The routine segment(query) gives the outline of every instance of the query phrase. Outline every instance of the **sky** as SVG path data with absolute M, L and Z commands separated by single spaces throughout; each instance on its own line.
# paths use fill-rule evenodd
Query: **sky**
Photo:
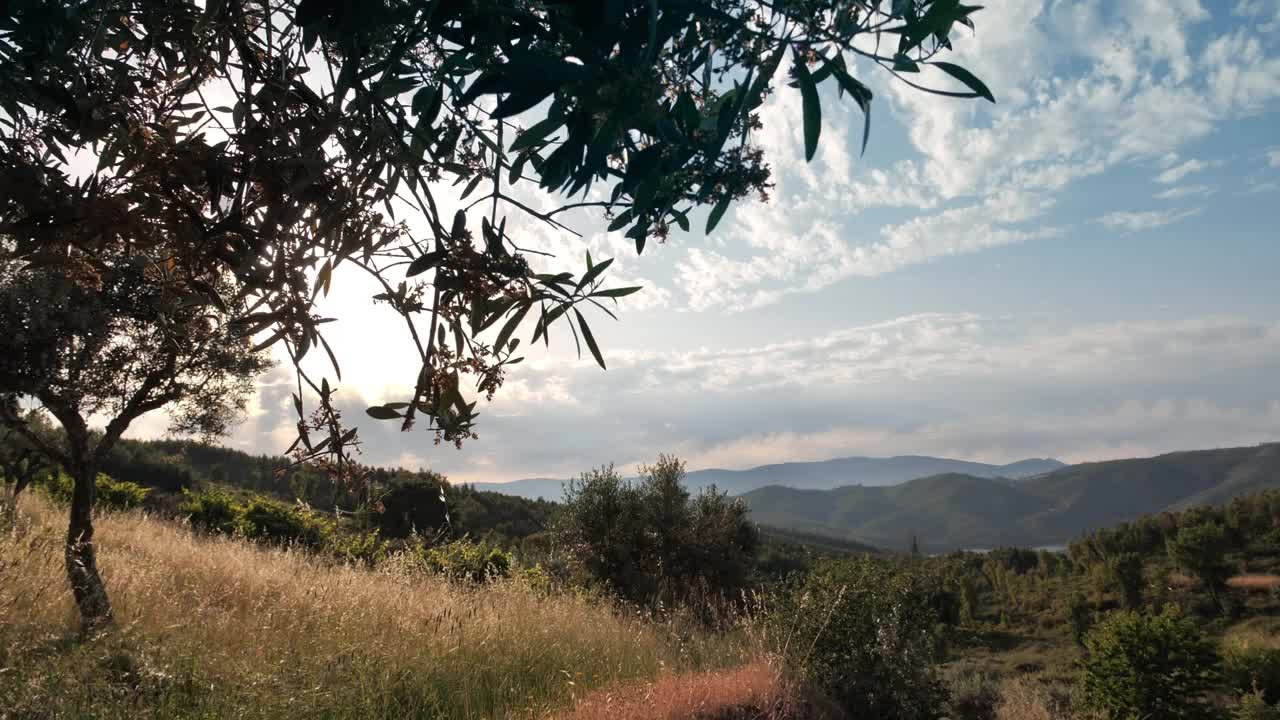
M 362 416 L 367 405 L 405 399 L 416 369 L 395 316 L 368 303 L 375 290 L 353 275 L 337 273 L 324 308 L 340 318 L 326 335 L 341 355 L 341 402 L 360 423 L 366 463 L 435 469 L 457 482 L 572 476 L 610 461 L 627 470 L 664 452 L 684 457 L 691 468 L 733 468 L 855 455 L 925 454 L 1001 463 L 1034 456 L 1076 462 L 1280 440 L 1280 37 L 1280 0 L 994 0 L 975 16 L 977 32 L 959 31 L 953 58 L 987 82 L 998 103 L 925 96 L 869 66 L 854 68 L 874 91 L 870 145 L 859 155 L 863 119 L 855 104 L 824 91 L 822 141 L 813 162 L 804 162 L 798 91 L 783 87 L 763 108 L 759 142 L 773 168 L 776 187 L 769 202 L 746 201 L 730 210 L 713 234 L 679 232 L 637 256 L 631 243 L 591 215 L 568 216 L 580 238 L 513 216 L 511 227 L 531 246 L 554 252 L 547 265 L 581 269 L 583 252 L 614 258 L 613 283 L 646 286 L 620 304 L 620 321 L 591 317 L 609 368 L 603 371 L 560 335 L 513 370 L 496 399 L 479 407 L 479 437 L 458 450 Z M 277 368 L 262 379 L 246 419 L 224 442 L 252 452 L 279 453 L 292 441 L 291 374 Z M 165 419 L 148 416 L 133 427 L 134 438 L 163 435 Z M 948 77 L 925 74 L 922 80 L 948 88 Z

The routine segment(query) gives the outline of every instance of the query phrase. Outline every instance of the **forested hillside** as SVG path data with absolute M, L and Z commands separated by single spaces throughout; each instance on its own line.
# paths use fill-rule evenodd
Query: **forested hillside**
M 466 485 L 453 485 L 438 474 L 425 469 L 373 468 L 369 474 L 369 486 L 360 494 L 354 494 L 314 466 L 293 464 L 285 457 L 261 455 L 255 456 L 225 447 L 186 441 L 123 441 L 111 452 L 103 466 L 106 473 L 160 491 L 152 503 L 173 507 L 183 489 L 219 488 L 260 494 L 286 502 L 301 501 L 321 513 L 354 514 L 367 504 L 380 509 L 369 516 L 384 537 L 399 538 L 414 532 L 429 534 L 443 531 L 454 537 L 487 537 L 512 542 L 547 530 L 553 503 L 476 490 Z
M 883 486 L 899 484 L 917 478 L 944 473 L 960 473 L 981 477 L 1026 478 L 1065 467 L 1064 463 L 1051 459 L 1027 459 L 1003 465 L 998 465 L 935 457 L 910 455 L 883 458 L 871 457 L 848 457 L 816 462 L 795 462 L 765 465 L 743 470 L 708 469 L 689 471 L 688 486 L 695 490 L 711 486 L 734 495 L 773 485 L 809 489 L 830 489 L 851 485 Z M 532 478 L 503 483 L 478 483 L 477 488 L 530 498 L 560 499 L 565 481 L 547 478 Z
M 1280 487 L 1280 444 L 1173 453 L 1150 458 L 1090 463 L 1072 466 L 1018 481 L 951 474 L 921 478 L 893 487 L 844 487 L 826 491 L 767 487 L 743 495 L 758 522 L 905 550 L 915 535 L 921 547 L 935 551 L 1015 545 L 1033 546 L 1062 545 L 1076 535 L 1152 513 L 1198 504 L 1217 503 L 1264 488 Z

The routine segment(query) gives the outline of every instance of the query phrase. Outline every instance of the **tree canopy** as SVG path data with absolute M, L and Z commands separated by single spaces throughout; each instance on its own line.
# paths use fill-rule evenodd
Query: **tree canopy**
M 925 90 L 912 76 L 930 64 L 960 84 L 942 94 L 993 100 L 991 92 L 966 69 L 942 61 L 957 25 L 972 28 L 973 7 L 954 0 L 605 0 L 598 3 L 518 0 L 414 1 L 246 0 L 11 0 L 0 18 L 0 229 L 7 261 L 68 274 L 102 274 L 121 251 L 194 278 L 227 273 L 236 287 L 229 301 L 195 283 L 169 289 L 190 306 L 237 308 L 230 324 L 261 349 L 279 344 L 295 364 L 321 347 L 340 380 L 340 348 L 329 347 L 315 299 L 329 291 L 336 268 L 351 266 L 375 279 L 383 290 L 374 297 L 402 315 L 421 367 L 404 399 L 369 409 L 369 414 L 411 428 L 422 418 L 440 441 L 459 443 L 474 435 L 475 399 L 498 391 L 525 338 L 545 341 L 552 326 L 566 326 L 602 367 L 606 361 L 583 311 L 613 313 L 613 304 L 639 288 L 605 286 L 610 260 L 587 257 L 581 273 L 538 273 L 539 251 L 516 227 L 529 220 L 561 227 L 564 213 L 581 207 L 603 214 L 642 251 L 648 241 L 691 228 L 693 211 L 704 209 L 709 233 L 735 199 L 769 191 L 771 169 L 754 141 L 761 104 L 784 82 L 798 90 L 807 159 L 815 154 L 822 130 L 820 86 L 849 94 L 869 120 L 872 95 L 864 75 L 879 68 Z M 299 369 L 297 454 L 303 459 L 330 457 L 336 470 L 353 470 L 346 451 L 359 441 L 334 409 L 330 384 Z M 462 206 L 444 206 L 447 183 L 462 187 Z M 558 197 L 549 211 L 528 198 Z M 423 221 L 416 231 L 404 219 L 411 211 Z

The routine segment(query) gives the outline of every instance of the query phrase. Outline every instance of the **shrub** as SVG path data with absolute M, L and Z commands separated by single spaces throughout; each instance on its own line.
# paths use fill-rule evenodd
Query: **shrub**
M 307 509 L 254 495 L 243 507 L 237 517 L 236 529 L 245 538 L 279 544 L 296 544 L 311 548 L 321 547 L 332 535 L 332 526 Z
M 1123 607 L 1132 610 L 1137 610 L 1142 607 L 1144 586 L 1143 567 L 1142 557 L 1136 553 L 1126 552 L 1121 553 L 1110 560 L 1109 565 L 1113 580 L 1120 593 Z
M 1112 614 L 1089 633 L 1086 639 L 1087 654 L 1082 663 L 1081 688 L 1083 704 L 1115 720 L 1144 720 L 1148 718 L 1201 718 L 1209 716 L 1205 696 L 1217 680 L 1217 655 L 1193 622 L 1174 606 L 1167 606 L 1161 614 L 1141 614 L 1131 611 L 1120 611 Z
M 855 560 L 827 561 L 817 567 L 794 592 L 782 597 L 781 608 L 770 617 L 774 637 L 781 646 L 778 650 L 793 673 L 816 689 L 822 691 L 856 717 L 880 718 L 886 720 L 933 720 L 942 714 L 948 695 L 935 670 L 935 650 L 938 640 L 934 614 L 928 603 L 930 581 L 914 572 L 894 568 L 870 558 Z
M 1242 695 L 1232 714 L 1232 720 L 1280 720 L 1280 705 L 1271 705 L 1264 698 L 1263 691 L 1256 689 Z
M 557 587 L 554 578 L 540 563 L 532 566 L 518 568 L 512 576 L 515 580 L 527 587 L 532 591 L 541 595 L 548 595 Z
M 457 580 L 483 583 L 494 579 L 507 577 L 510 573 L 512 563 L 510 555 L 499 548 L 491 548 L 466 540 L 458 540 L 420 550 L 423 562 L 430 571 Z
M 672 605 L 687 601 L 700 608 L 725 596 L 734 597 L 748 585 L 760 539 L 744 503 L 710 488 L 693 497 L 684 487 L 685 466 L 679 459 L 663 455 L 654 466 L 642 467 L 640 483 L 628 483 L 610 466 L 586 473 L 567 486 L 563 510 L 557 520 L 556 537 L 577 564 L 581 577 L 604 586 L 623 599 L 642 605 Z
M 1070 710 L 1069 693 L 1063 688 L 1046 684 L 1023 677 L 1007 682 L 1002 686 L 1000 699 L 995 710 L 995 720 L 1071 720 L 1072 714 Z
M 337 559 L 347 562 L 373 567 L 384 561 L 388 555 L 388 546 L 386 541 L 380 539 L 377 529 L 367 532 L 343 533 L 330 533 L 328 540 L 328 549 Z
M 1223 654 L 1223 673 L 1228 684 L 1238 692 L 1245 693 L 1255 690 L 1260 691 L 1268 703 L 1280 703 L 1280 647 L 1268 647 L 1245 641 L 1237 640 L 1226 644 Z
M 129 481 L 117 480 L 103 473 L 98 473 L 95 482 L 95 511 L 113 511 L 126 510 L 141 506 L 150 494 L 151 490 Z M 74 487 L 74 480 L 64 473 L 49 473 L 39 485 L 49 497 L 60 504 L 70 504 Z
M 183 493 L 185 499 L 179 509 L 193 527 L 201 531 L 230 534 L 236 530 L 238 521 L 242 511 L 232 495 L 219 489 L 212 489 L 201 492 L 193 492 L 184 488 Z
M 1093 624 L 1093 612 L 1088 600 L 1081 592 L 1075 591 L 1068 598 L 1066 608 L 1067 620 L 1071 630 L 1072 637 L 1078 645 L 1083 646 L 1087 635 Z
M 999 688 L 994 678 L 989 674 L 969 669 L 948 674 L 946 679 L 950 697 L 948 720 L 993 720 L 1000 697 Z
M 1168 540 L 1167 549 L 1170 560 L 1179 568 L 1199 578 L 1204 584 L 1218 612 L 1223 612 L 1221 596 L 1226 587 L 1225 583 L 1232 573 L 1225 559 L 1228 543 L 1225 532 L 1221 526 L 1213 523 L 1206 523 L 1181 528 L 1176 535 Z

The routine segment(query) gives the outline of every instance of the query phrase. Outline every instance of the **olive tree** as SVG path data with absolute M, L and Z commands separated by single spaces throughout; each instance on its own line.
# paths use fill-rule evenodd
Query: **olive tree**
M 58 386 L 43 370 L 23 375 L 6 393 L 37 398 L 68 432 L 61 456 L 81 478 L 134 417 L 184 396 L 169 392 L 172 368 L 227 368 L 207 383 L 180 381 L 184 388 L 235 386 L 257 361 L 249 351 L 275 348 L 296 370 L 297 460 L 319 462 L 343 483 L 365 482 L 368 473 L 351 457 L 360 440 L 333 402 L 342 349 L 329 346 L 317 302 L 342 272 L 363 273 L 379 288 L 370 300 L 399 314 L 419 366 L 400 399 L 367 409 L 373 418 L 429 429 L 440 443 L 474 439 L 477 399 L 498 393 L 525 340 L 547 342 L 552 328 L 565 328 L 602 368 L 606 361 L 586 318 L 591 312 L 613 314 L 617 301 L 640 289 L 605 284 L 611 260 L 590 257 L 571 273 L 548 263 L 530 224 L 571 232 L 568 217 L 603 217 L 639 251 L 706 217 L 701 229 L 712 232 L 734 200 L 769 192 L 771 168 L 754 140 L 765 99 L 779 93 L 798 102 L 807 160 L 815 156 L 822 131 L 821 88 L 834 88 L 862 109 L 866 145 L 873 94 L 865 81 L 869 72 L 885 72 L 922 91 L 995 101 L 989 89 L 966 69 L 942 60 L 958 27 L 972 30 L 975 7 L 955 0 L 606 0 L 375 0 L 9 0 L 0 13 L 0 232 L 11 268 L 36 268 L 89 303 L 91 323 L 63 304 L 68 338 L 95 348 L 122 322 L 147 351 L 115 366 L 81 365 L 73 343 L 54 356 L 69 382 Z M 107 602 L 92 567 L 91 486 L 79 492 L 68 545 L 73 584 L 87 616 L 103 616 Z M 136 304 L 153 293 L 170 293 L 192 313 L 213 313 L 226 358 L 206 357 L 214 344 L 188 343 L 180 322 L 164 317 L 166 332 L 184 338 L 178 345 L 146 344 L 166 335 L 143 330 L 158 318 Z M 188 405 L 190 427 L 208 427 L 224 404 Z M 14 297 L 43 292 L 32 276 L 14 275 Z M 304 370 L 303 358 L 322 349 L 333 371 Z M 97 416 L 110 417 L 100 437 L 88 425 Z M 154 281 L 176 272 L 186 283 Z M 101 278 L 108 293 L 87 291 Z M 59 330 L 44 341 L 65 343 Z
M 233 286 L 224 278 L 194 275 L 173 261 L 126 253 L 97 257 L 77 274 L 67 273 L 67 265 L 33 266 L 6 253 L 0 256 L 0 333 L 6 340 L 6 351 L 0 359 L 0 422 L 46 459 L 61 466 L 73 481 L 65 555 L 67 575 L 86 631 L 111 623 L 111 606 L 97 567 L 92 513 L 97 475 L 103 459 L 131 424 L 145 414 L 167 407 L 175 432 L 212 436 L 222 433 L 244 407 L 254 379 L 269 365 L 261 352 L 253 351 L 247 340 L 234 334 L 226 321 L 236 308 L 226 300 Z M 47 413 L 60 424 L 62 433 L 50 435 L 32 421 L 32 409 Z M 90 426 L 93 421 L 106 424 L 100 430 Z
M 626 481 L 610 466 L 593 470 L 566 484 L 563 505 L 555 521 L 555 536 L 559 544 L 568 549 L 587 580 L 601 583 L 622 599 L 642 605 L 674 605 L 700 592 L 721 600 L 735 598 L 746 585 L 759 544 L 759 534 L 744 502 L 710 487 L 693 496 L 685 486 L 685 463 L 674 456 L 661 455 L 655 464 L 641 467 L 638 482 Z
M 402 398 L 368 410 L 407 429 L 424 424 L 441 443 L 474 438 L 475 399 L 497 393 L 525 338 L 545 342 L 552 327 L 565 327 L 602 367 L 606 360 L 586 319 L 640 288 L 603 285 L 611 260 L 585 257 L 585 268 L 571 273 L 546 265 L 529 223 L 570 231 L 567 217 L 603 217 L 639 251 L 700 219 L 709 233 L 737 198 L 768 194 L 771 168 L 754 140 L 765 99 L 779 93 L 799 106 L 806 159 L 815 156 L 823 127 L 820 89 L 832 87 L 862 109 L 865 148 L 873 94 L 865 81 L 870 72 L 885 72 L 922 91 L 994 101 L 991 91 L 965 68 L 943 61 L 956 29 L 973 29 L 974 6 L 951 0 L 605 0 L 595 4 L 560 0 L 205 0 L 10 0 L 0 18 L 0 233 L 13 238 L 16 257 L 59 265 L 86 264 L 95 272 L 122 246 L 139 253 L 166 244 L 184 269 L 232 273 L 248 308 L 235 327 L 264 347 L 277 345 L 298 368 L 299 456 L 351 477 L 361 474 L 346 452 L 359 442 L 323 391 L 327 377 L 312 377 L 298 365 L 309 352 L 323 348 L 339 381 L 341 348 L 329 347 L 315 302 L 343 268 L 370 276 L 379 288 L 373 299 L 402 316 L 420 366 Z

